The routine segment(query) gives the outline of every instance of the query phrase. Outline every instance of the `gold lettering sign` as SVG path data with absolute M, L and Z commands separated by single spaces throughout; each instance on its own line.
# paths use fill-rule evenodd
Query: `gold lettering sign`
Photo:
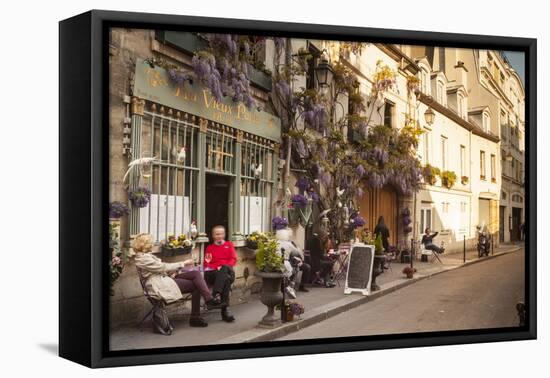
M 242 103 L 235 103 L 229 98 L 225 98 L 219 101 L 211 94 L 210 90 L 196 81 L 192 84 L 175 85 L 170 82 L 166 70 L 159 67 L 152 68 L 142 60 L 138 60 L 136 64 L 136 70 L 134 86 L 134 96 L 201 117 L 256 135 L 275 141 L 280 143 L 281 135 L 279 118 L 264 111 L 248 108 Z

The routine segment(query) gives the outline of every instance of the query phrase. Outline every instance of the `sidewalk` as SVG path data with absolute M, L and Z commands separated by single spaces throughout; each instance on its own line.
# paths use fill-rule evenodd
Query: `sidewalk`
M 265 329 L 257 327 L 257 323 L 267 310 L 257 297 L 251 297 L 250 301 L 230 308 L 237 320 L 229 324 L 221 321 L 219 312 L 212 312 L 205 316 L 210 325 L 206 328 L 192 328 L 188 325 L 186 315 L 171 318 L 175 329 L 173 335 L 168 337 L 152 333 L 150 325 L 145 324 L 142 332 L 135 326 L 127 326 L 111 330 L 110 346 L 112 350 L 118 350 L 169 347 L 248 342 L 257 341 L 267 341 L 275 339 L 318 322 L 382 296 L 425 278 L 453 269 L 463 266 L 463 253 L 441 254 L 442 265 L 438 261 L 428 262 L 413 261 L 417 272 L 414 279 L 406 279 L 402 273 L 403 267 L 410 264 L 391 263 L 391 268 L 377 278 L 377 282 L 382 288 L 367 297 L 358 294 L 344 295 L 344 282 L 339 286 L 330 289 L 315 287 L 310 288 L 310 293 L 298 293 L 298 301 L 305 306 L 306 311 L 299 320 L 284 324 L 274 329 Z M 494 250 L 494 257 L 519 250 L 524 244 L 504 244 Z M 487 259 L 478 259 L 476 249 L 466 252 L 466 265 Z

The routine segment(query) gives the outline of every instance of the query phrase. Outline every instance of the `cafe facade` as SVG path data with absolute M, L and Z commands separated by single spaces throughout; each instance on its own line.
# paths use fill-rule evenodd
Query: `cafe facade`
M 112 326 L 139 319 L 148 305 L 143 295 L 131 255 L 131 239 L 141 233 L 151 234 L 155 242 L 154 252 L 160 251 L 160 244 L 170 236 L 189 235 L 194 226 L 199 233 L 208 233 L 214 225 L 226 226 L 227 236 L 237 247 L 238 261 L 231 303 L 245 302 L 251 293 L 259 290 L 259 280 L 254 276 L 255 266 L 254 251 L 246 248 L 244 236 L 254 231 L 270 231 L 279 178 L 279 147 L 281 140 L 280 120 L 264 109 L 271 83 L 263 72 L 256 72 L 256 82 L 252 82 L 257 107 L 249 109 L 241 103 L 235 103 L 230 99 L 219 101 L 198 80 L 178 86 L 171 82 L 166 68 L 148 63 L 151 57 L 190 70 L 190 52 L 201 41 L 189 33 L 174 33 L 139 30 L 114 29 L 111 34 L 110 55 L 110 201 L 126 202 L 130 208 L 130 214 L 120 220 L 120 241 L 130 252 L 121 275 L 114 285 L 110 305 L 118 310 L 110 312 Z M 128 193 L 139 188 L 146 188 L 150 193 L 150 199 L 145 207 L 136 208 L 128 198 Z M 150 158 L 150 163 L 137 165 L 128 171 L 129 164 Z M 180 261 L 191 256 L 168 257 L 167 261 Z M 194 258 L 198 257 L 200 245 L 196 244 L 193 253 Z

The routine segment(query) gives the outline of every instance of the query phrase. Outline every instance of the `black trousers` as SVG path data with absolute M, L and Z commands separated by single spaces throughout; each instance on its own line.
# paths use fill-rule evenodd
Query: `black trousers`
M 320 269 L 319 276 L 326 282 L 330 281 L 330 276 L 332 272 L 334 263 L 332 261 L 324 259 L 320 261 Z
M 429 244 L 425 244 L 425 248 L 429 250 L 433 251 L 439 254 L 442 253 L 443 249 L 432 243 L 427 243 Z
M 300 286 L 298 287 L 303 287 L 304 285 L 305 284 L 310 282 L 311 269 L 310 265 L 306 263 L 302 263 L 302 264 L 299 268 L 299 269 L 302 273 L 300 282 L 295 282 Z
M 235 279 L 235 274 L 232 266 L 227 265 L 223 265 L 219 270 L 209 271 L 204 272 L 204 278 L 207 283 L 212 286 L 212 291 L 213 295 L 220 293 L 222 301 L 228 303 L 231 286 Z

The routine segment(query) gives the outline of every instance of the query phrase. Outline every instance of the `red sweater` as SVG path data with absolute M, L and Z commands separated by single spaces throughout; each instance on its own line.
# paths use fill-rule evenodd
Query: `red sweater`
M 222 245 L 210 244 L 206 249 L 205 253 L 212 253 L 212 259 L 208 264 L 205 260 L 204 265 L 205 268 L 217 269 L 223 265 L 227 265 L 234 266 L 237 261 L 237 256 L 233 245 L 230 241 L 225 241 Z

